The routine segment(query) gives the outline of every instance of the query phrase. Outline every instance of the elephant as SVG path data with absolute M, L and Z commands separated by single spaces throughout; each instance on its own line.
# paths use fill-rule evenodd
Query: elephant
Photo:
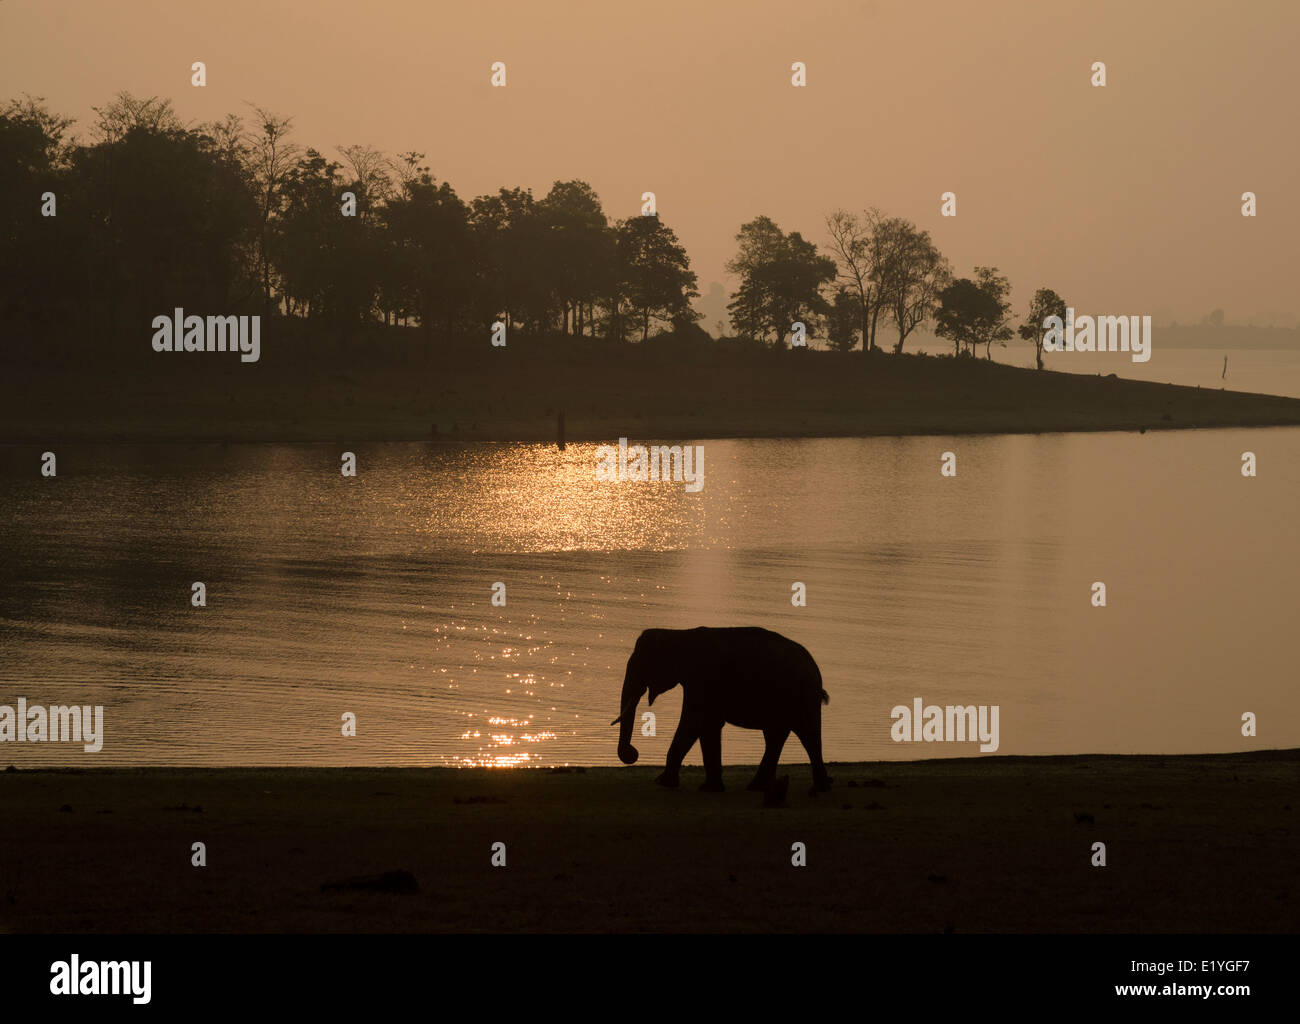
M 684 692 L 681 720 L 669 747 L 665 769 L 655 781 L 664 787 L 677 788 L 682 760 L 698 738 L 707 775 L 701 789 L 722 792 L 721 733 L 724 723 L 763 731 L 766 749 L 749 789 L 765 790 L 771 785 L 783 746 L 793 731 L 809 754 L 814 778 L 814 792 L 830 789 L 831 781 L 821 756 L 821 705 L 830 703 L 816 661 L 803 646 L 775 632 L 757 627 L 699 627 L 691 629 L 652 628 L 642 631 L 628 660 L 622 691 L 621 714 L 610 725 L 620 725 L 618 755 L 623 764 L 634 764 L 639 756 L 630 739 L 638 702 L 648 692 L 648 703 L 680 682 Z

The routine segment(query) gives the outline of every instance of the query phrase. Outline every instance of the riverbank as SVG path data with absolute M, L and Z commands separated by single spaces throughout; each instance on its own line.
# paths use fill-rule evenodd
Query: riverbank
M 752 769 L 728 767 L 725 794 L 698 792 L 702 769 L 685 769 L 680 791 L 656 788 L 654 767 L 533 770 L 379 769 L 152 769 L 0 772 L 0 931 L 21 932 L 865 931 L 870 932 L 1290 932 L 1300 918 L 1294 869 L 1299 853 L 1296 792 L 1300 749 L 1235 755 L 1008 757 L 833 765 L 834 789 L 813 798 L 806 765 L 793 764 L 786 807 L 763 807 L 761 795 L 742 789 Z M 207 867 L 190 866 L 195 842 L 206 844 Z M 807 867 L 791 866 L 793 843 L 805 843 Z M 1091 867 L 1096 842 L 1106 843 L 1107 867 Z M 493 843 L 505 843 L 506 867 L 491 866 Z
M 982 360 L 932 356 L 759 350 L 712 343 L 611 347 L 584 339 L 553 350 L 536 345 L 493 350 L 485 344 L 436 351 L 408 345 L 408 336 L 384 334 L 372 343 L 311 345 L 306 337 L 265 341 L 260 361 L 246 364 L 224 353 L 139 355 L 90 367 L 22 365 L 7 374 L 8 399 L 0 405 L 0 443 L 101 442 L 481 441 L 556 442 L 561 412 L 569 441 L 682 440 L 734 437 L 806 437 L 1177 429 L 1300 424 L 1300 399 L 1137 381 L 1117 377 L 1025 369 Z

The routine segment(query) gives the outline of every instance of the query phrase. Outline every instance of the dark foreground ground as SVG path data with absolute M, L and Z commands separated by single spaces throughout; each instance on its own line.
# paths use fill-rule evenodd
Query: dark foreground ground
M 1300 750 L 1239 755 L 964 759 L 833 766 L 834 791 L 812 798 L 807 766 L 792 765 L 788 806 L 769 808 L 743 787 L 751 771 L 728 767 L 726 794 L 696 792 L 701 770 L 686 770 L 681 791 L 653 786 L 654 767 L 539 770 L 369 769 L 163 769 L 0 773 L 0 930 L 13 932 L 502 931 L 1292 932 L 1300 928 L 1297 821 Z M 356 878 L 409 871 L 417 891 L 358 888 Z M 207 845 L 208 867 L 191 867 L 191 843 Z M 490 867 L 492 843 L 506 843 L 507 867 Z M 1090 867 L 1092 843 L 1106 843 L 1107 867 Z M 807 867 L 790 865 L 794 842 L 807 844 Z

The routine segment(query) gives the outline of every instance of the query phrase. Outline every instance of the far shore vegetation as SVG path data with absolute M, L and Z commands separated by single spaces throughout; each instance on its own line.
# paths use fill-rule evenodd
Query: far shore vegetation
M 734 337 L 714 338 L 699 325 L 697 276 L 671 225 L 654 212 L 611 222 L 590 184 L 558 180 L 544 196 L 512 186 L 468 199 L 436 177 L 423 153 L 384 154 L 364 145 L 317 149 L 296 138 L 290 118 L 255 106 L 211 124 L 184 125 L 168 100 L 121 93 L 81 127 L 29 96 L 0 105 L 0 312 L 10 397 L 0 412 L 0 442 L 47 439 L 547 439 L 563 412 L 573 440 L 636 433 L 670 436 L 789 436 L 1252 425 L 1300 422 L 1300 402 L 1043 371 L 1043 319 L 1065 314 L 1066 300 L 1049 287 L 1037 287 L 1026 310 L 1012 310 L 1010 281 L 991 265 L 957 274 L 924 229 L 875 209 L 831 209 L 809 237 L 760 214 L 738 227 L 730 271 L 739 283 L 727 307 Z M 261 358 L 250 364 L 212 354 L 161 353 L 151 350 L 152 321 L 177 309 L 199 316 L 260 316 Z M 1033 345 L 1038 371 L 991 364 L 995 345 Z M 913 354 L 922 333 L 952 346 L 947 358 Z

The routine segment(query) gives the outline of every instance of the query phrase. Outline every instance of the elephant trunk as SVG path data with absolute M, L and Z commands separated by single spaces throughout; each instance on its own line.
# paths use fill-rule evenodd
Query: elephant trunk
M 623 764 L 628 765 L 636 763 L 639 755 L 637 750 L 631 743 L 632 727 L 636 717 L 636 708 L 641 696 L 645 692 L 646 686 L 639 686 L 632 677 L 631 666 L 629 666 L 622 693 L 620 717 L 614 721 L 620 726 L 618 745 L 618 757 Z

